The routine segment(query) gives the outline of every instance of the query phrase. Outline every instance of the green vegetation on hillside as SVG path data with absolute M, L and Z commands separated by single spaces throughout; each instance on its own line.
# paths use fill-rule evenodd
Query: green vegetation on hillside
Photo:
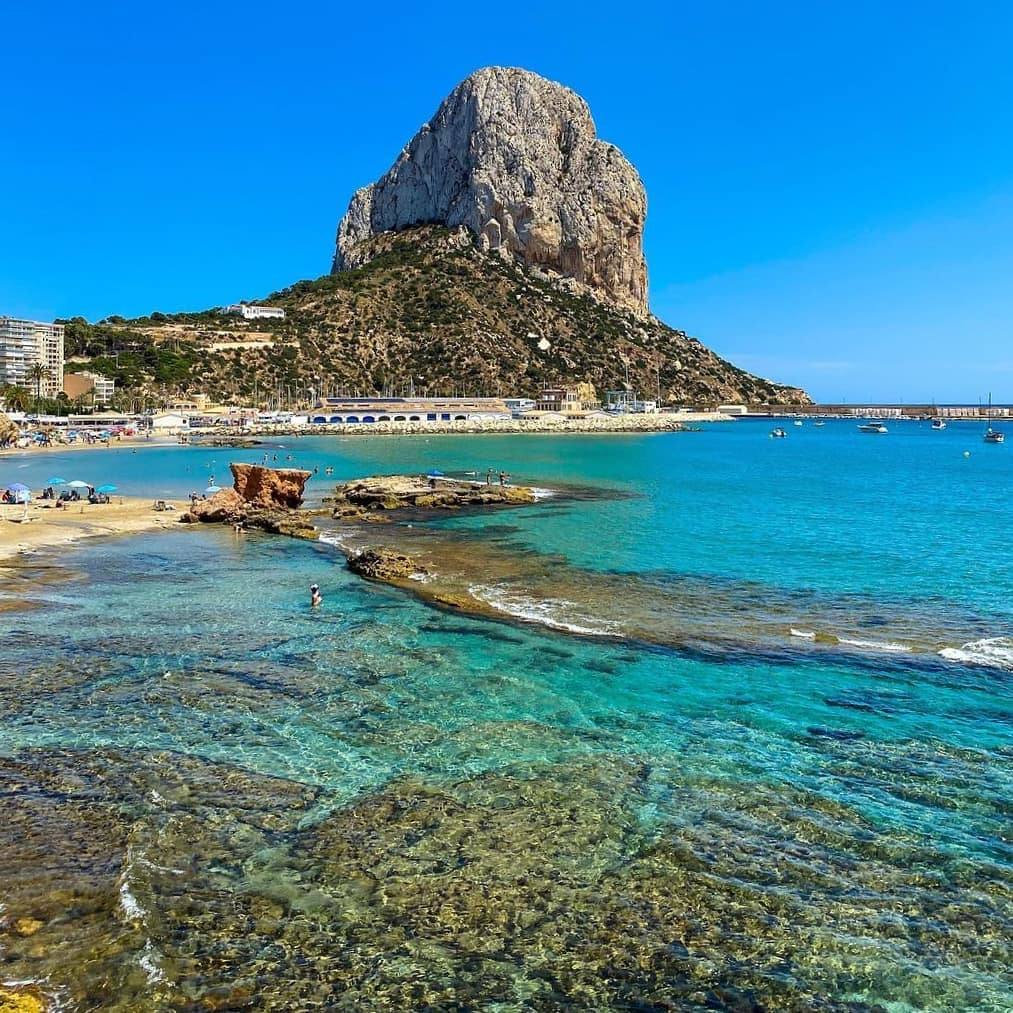
M 67 322 L 67 355 L 88 358 L 81 366 L 114 378 L 123 392 L 202 390 L 217 399 L 302 400 L 312 391 L 403 392 L 410 387 L 429 394 L 534 395 L 545 385 L 589 380 L 602 392 L 624 386 L 626 379 L 644 396 L 693 405 L 729 401 L 798 403 L 805 395 L 753 376 L 726 362 L 682 332 L 605 305 L 567 283 L 552 280 L 497 256 L 480 253 L 464 234 L 432 225 L 370 240 L 371 259 L 357 269 L 297 283 L 263 300 L 286 308 L 287 320 L 244 322 L 212 310 L 194 314 L 157 314 L 132 320 L 113 317 L 94 325 L 77 318 Z M 273 342 L 272 347 L 211 350 L 212 344 L 250 339 Z

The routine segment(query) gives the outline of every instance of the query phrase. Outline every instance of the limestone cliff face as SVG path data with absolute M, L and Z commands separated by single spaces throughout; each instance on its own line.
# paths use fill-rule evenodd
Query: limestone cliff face
M 615 146 L 599 140 L 587 104 L 575 92 L 523 69 L 492 67 L 476 71 L 454 89 L 379 181 L 356 192 L 338 229 L 334 272 L 360 266 L 370 258 L 365 240 L 382 232 L 428 223 L 468 227 L 481 249 L 516 257 L 534 267 L 572 279 L 603 300 L 647 315 L 647 272 L 641 243 L 647 206 L 645 192 L 635 169 Z

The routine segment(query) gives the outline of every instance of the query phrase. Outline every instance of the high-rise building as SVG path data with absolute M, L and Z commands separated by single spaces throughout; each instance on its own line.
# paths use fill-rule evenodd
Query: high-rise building
M 40 394 L 51 398 L 63 389 L 64 367 L 64 327 L 60 324 L 45 323 L 4 316 L 0 316 L 0 384 L 13 384 L 35 391 L 36 385 L 30 376 L 32 365 L 40 364 L 47 370 L 39 386 Z

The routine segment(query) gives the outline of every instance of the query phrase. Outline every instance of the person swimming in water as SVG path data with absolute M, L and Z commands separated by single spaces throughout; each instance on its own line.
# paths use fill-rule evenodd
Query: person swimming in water
M 310 589 L 311 597 L 311 607 L 319 606 L 322 602 L 322 597 L 320 593 L 319 586 L 316 584 L 312 584 Z

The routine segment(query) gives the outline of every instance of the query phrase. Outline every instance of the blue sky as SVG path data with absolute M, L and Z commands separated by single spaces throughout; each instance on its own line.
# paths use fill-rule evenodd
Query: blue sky
M 602 137 L 617 144 L 638 167 L 648 191 L 647 251 L 653 311 L 749 369 L 806 387 L 821 400 L 974 400 L 992 390 L 997 401 L 1013 401 L 1013 7 L 1005 3 L 766 3 L 556 5 L 404 4 L 349 8 L 334 3 L 196 4 L 7 4 L 0 18 L 5 45 L 0 172 L 0 312 L 39 318 L 193 309 L 256 296 L 329 270 L 335 227 L 354 189 L 378 177 L 453 86 L 474 68 L 494 63 L 526 67 L 571 86 L 588 100 Z

